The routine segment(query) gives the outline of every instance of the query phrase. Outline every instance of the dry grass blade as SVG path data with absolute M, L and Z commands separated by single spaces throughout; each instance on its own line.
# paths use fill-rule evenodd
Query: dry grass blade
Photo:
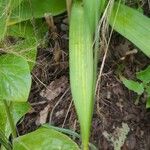
M 100 86 L 99 86 L 101 79 L 102 74 L 105 63 L 105 62 L 107 55 L 108 50 L 111 38 L 113 31 L 113 27 L 109 35 L 108 34 L 108 22 L 110 15 L 111 14 L 114 3 L 114 0 L 109 0 L 109 1 L 106 7 L 102 17 L 99 23 L 99 27 L 98 31 L 99 33 L 101 29 L 101 36 L 100 40 L 101 44 L 101 49 L 104 50 L 104 55 L 102 61 L 102 62 L 99 73 L 96 85 L 95 93 L 97 97 L 97 109 L 99 115 L 100 113 L 99 101 L 98 100 L 100 99 L 99 95 L 100 95 L 99 91 L 100 93 Z

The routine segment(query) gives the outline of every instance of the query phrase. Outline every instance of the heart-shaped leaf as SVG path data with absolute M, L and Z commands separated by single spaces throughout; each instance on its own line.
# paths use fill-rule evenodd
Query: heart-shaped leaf
M 29 66 L 26 60 L 21 57 L 9 54 L 5 54 L 0 56 L 0 101 L 6 100 L 9 101 L 18 101 L 23 102 L 27 101 L 31 85 L 31 78 Z
M 18 37 L 27 38 L 27 39 L 35 37 L 34 38 L 38 40 L 39 40 L 44 37 L 45 34 L 48 30 L 46 23 L 42 20 L 44 19 L 35 19 L 34 22 L 34 26 L 33 24 L 30 20 L 23 22 L 19 23 L 9 26 L 8 27 L 7 35 L 9 36 Z
M 8 47 L 10 48 L 12 53 L 16 53 L 15 54 L 20 56 L 27 60 L 29 64 L 30 68 L 30 70 L 32 70 L 34 66 L 36 61 L 37 49 L 37 39 L 36 41 L 35 37 L 31 38 L 29 36 L 29 39 L 25 39 L 19 42 L 15 45 Z
M 9 23 L 9 25 L 11 24 L 15 24 L 23 21 L 35 18 L 43 18 L 45 13 L 49 13 L 54 16 L 64 12 L 66 9 L 66 5 L 65 0 L 45 0 L 41 2 L 40 0 L 33 0 L 27 1 L 29 0 L 24 0 L 20 5 L 13 10 Z
M 9 1 L 4 0 L 0 0 L 0 41 L 4 39 L 4 38 L 7 33 L 7 29 L 9 25 L 11 25 L 28 20 L 34 19 L 36 18 L 40 18 L 44 17 L 45 13 L 49 13 L 54 16 L 64 12 L 66 9 L 66 5 L 65 0 L 45 0 L 41 2 L 40 0 L 29 0 L 31 1 L 25 0 L 14 0 L 7 2 Z
M 3 40 L 5 35 L 7 31 L 7 24 L 9 20 L 10 15 L 13 9 L 19 5 L 22 1 L 23 0 L 9 0 L 11 1 L 4 0 L 0 0 L 0 41 Z
M 59 150 L 57 149 L 66 150 L 79 150 L 79 149 L 76 143 L 70 139 L 70 138 L 63 134 L 54 130 L 55 129 L 45 128 L 40 128 L 35 131 L 25 135 L 19 137 L 15 139 L 14 138 L 13 145 L 14 145 L 13 150 Z
M 20 41 L 19 41 L 14 45 L 8 45 L 10 46 L 6 48 L 8 49 L 9 48 L 13 53 L 17 53 L 17 55 L 21 55 L 23 57 L 28 61 L 30 66 L 30 69 L 31 71 L 35 63 L 36 59 L 37 50 L 37 46 L 43 38 L 45 35 L 47 30 L 48 30 L 46 26 L 43 22 L 42 19 L 36 19 L 35 22 L 35 26 L 37 27 L 33 27 L 32 23 L 29 21 L 23 22 L 13 25 L 9 26 L 8 29 L 7 34 L 8 36 L 12 36 L 17 39 L 20 37 L 24 39 Z M 38 29 L 35 29 L 36 28 Z

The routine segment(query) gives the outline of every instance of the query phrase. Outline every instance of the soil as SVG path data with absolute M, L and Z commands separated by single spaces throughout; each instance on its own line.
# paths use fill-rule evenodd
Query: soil
M 117 128 L 121 128 L 123 123 L 127 124 L 130 130 L 127 134 L 127 136 L 121 148 L 123 150 L 150 150 L 150 111 L 145 108 L 145 95 L 143 94 L 140 98 L 139 104 L 135 106 L 135 102 L 137 95 L 126 88 L 119 79 L 119 73 L 120 73 L 129 79 L 135 79 L 135 72 L 144 68 L 150 64 L 150 60 L 140 51 L 126 56 L 127 52 L 137 49 L 134 45 L 117 33 L 114 32 L 105 64 L 101 82 L 99 88 L 99 94 L 96 99 L 92 125 L 90 142 L 94 144 L 99 150 L 113 150 L 113 143 L 104 136 L 104 132 L 106 132 L 110 135 L 113 135 Z M 72 100 L 69 82 L 68 50 L 68 22 L 65 14 L 54 18 L 55 24 L 58 29 L 54 31 L 57 36 L 55 40 L 52 37 L 52 32 L 48 32 L 48 42 L 45 47 L 39 48 L 38 51 L 37 63 L 32 73 L 33 80 L 31 93 L 30 94 L 29 101 L 33 109 L 26 115 L 21 124 L 17 125 L 20 135 L 28 133 L 39 127 L 43 120 L 46 122 L 56 126 L 70 129 L 79 133 L 79 122 L 78 122 L 74 106 Z M 50 89 L 50 93 L 53 89 L 56 93 L 50 100 L 46 95 L 40 94 L 43 90 L 47 92 L 46 89 Z M 56 46 L 59 51 L 56 50 L 55 44 L 56 40 L 60 44 Z M 63 84 L 64 80 L 60 81 L 63 76 L 67 84 Z M 46 116 L 42 116 L 42 111 L 45 110 Z M 42 121 L 39 121 L 39 117 L 43 117 Z M 143 10 L 147 10 L 147 5 L 144 5 L 145 9 Z M 101 59 L 99 62 L 99 68 L 101 64 Z M 56 60 L 55 55 L 59 55 Z

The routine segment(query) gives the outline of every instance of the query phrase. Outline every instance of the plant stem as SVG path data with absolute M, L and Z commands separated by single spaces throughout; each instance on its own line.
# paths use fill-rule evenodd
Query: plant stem
M 137 99 L 136 97 L 135 105 L 138 105 L 139 101 L 141 95 L 138 95 Z
M 10 110 L 8 103 L 5 99 L 4 102 L 3 100 L 4 104 L 7 116 L 10 126 L 13 138 L 16 138 L 17 136 L 15 124 L 11 113 Z
M 83 150 L 89 150 L 89 146 L 86 144 L 87 145 L 83 145 Z
M 66 0 L 66 4 L 68 16 L 69 22 L 70 20 L 71 12 L 72 0 Z

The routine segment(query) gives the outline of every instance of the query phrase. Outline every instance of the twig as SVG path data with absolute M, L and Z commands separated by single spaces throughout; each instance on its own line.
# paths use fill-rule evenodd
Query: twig
M 52 117 L 55 109 L 61 101 L 66 94 L 69 90 L 71 88 L 68 88 L 63 94 L 57 102 L 53 108 L 50 114 L 49 120 L 49 124 L 51 124 L 52 120 Z
M 71 107 L 72 105 L 72 99 L 71 101 L 66 114 L 65 117 L 64 122 L 63 120 L 62 128 L 63 128 L 67 118 Z

